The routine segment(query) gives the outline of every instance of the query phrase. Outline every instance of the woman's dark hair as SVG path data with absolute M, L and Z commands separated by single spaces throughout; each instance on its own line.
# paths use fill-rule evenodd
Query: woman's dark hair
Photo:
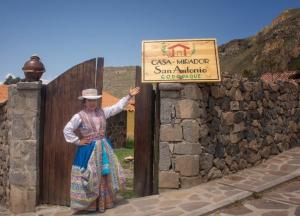
M 83 98 L 82 103 L 81 101 L 82 107 L 83 108 L 85 108 L 85 105 L 84 107 L 86 100 L 86 98 Z

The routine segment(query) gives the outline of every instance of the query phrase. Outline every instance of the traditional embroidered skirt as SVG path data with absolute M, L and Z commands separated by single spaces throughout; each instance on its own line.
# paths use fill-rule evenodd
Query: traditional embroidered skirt
M 71 172 L 71 186 L 70 190 L 71 208 L 77 210 L 98 210 L 103 212 L 105 209 L 114 207 L 115 193 L 121 189 L 125 189 L 125 178 L 123 174 L 122 168 L 109 143 L 105 137 L 104 139 L 92 141 L 90 144 L 83 146 L 79 146 L 76 153 Z M 106 171 L 104 175 L 104 167 Z M 107 173 L 107 167 L 109 171 Z

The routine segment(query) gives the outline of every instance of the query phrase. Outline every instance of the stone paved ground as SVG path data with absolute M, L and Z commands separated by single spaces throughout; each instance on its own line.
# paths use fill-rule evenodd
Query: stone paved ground
M 175 216 L 180 215 L 184 216 L 213 215 L 244 215 L 261 215 L 265 216 L 288 215 L 299 215 L 300 184 L 298 180 L 295 181 L 270 192 L 266 193 L 263 199 L 255 199 L 247 201 L 242 205 L 238 205 L 237 208 L 232 207 L 217 211 L 231 204 L 239 202 L 244 199 L 251 197 L 253 193 L 257 194 L 261 192 L 300 176 L 300 147 L 297 147 L 276 156 L 253 168 L 241 171 L 233 175 L 227 176 L 221 179 L 209 182 L 192 188 L 175 191 L 164 192 L 159 195 L 152 196 L 127 200 L 119 200 L 117 207 L 106 211 L 104 214 L 99 213 L 87 214 L 91 215 L 116 216 L 148 216 L 152 215 L 165 216 Z M 65 216 L 72 214 L 69 208 L 65 207 L 51 206 L 39 206 L 36 213 L 21 214 L 24 216 Z M 0 216 L 13 215 L 4 209 L 0 212 Z

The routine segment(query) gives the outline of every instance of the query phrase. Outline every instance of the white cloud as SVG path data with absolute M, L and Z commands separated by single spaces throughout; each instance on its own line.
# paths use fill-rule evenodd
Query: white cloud
M 47 84 L 51 81 L 49 80 L 43 79 L 39 79 L 41 80 L 43 84 Z
M 13 74 L 9 73 L 7 75 L 6 73 L 5 79 L 7 79 L 10 75 L 12 78 L 16 78 Z

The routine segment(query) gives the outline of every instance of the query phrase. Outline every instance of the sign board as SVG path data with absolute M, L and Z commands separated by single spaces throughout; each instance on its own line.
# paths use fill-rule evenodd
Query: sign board
M 187 40 L 148 40 L 142 42 L 142 82 L 158 83 L 167 82 L 217 82 L 221 81 L 218 53 L 216 39 L 191 39 Z

